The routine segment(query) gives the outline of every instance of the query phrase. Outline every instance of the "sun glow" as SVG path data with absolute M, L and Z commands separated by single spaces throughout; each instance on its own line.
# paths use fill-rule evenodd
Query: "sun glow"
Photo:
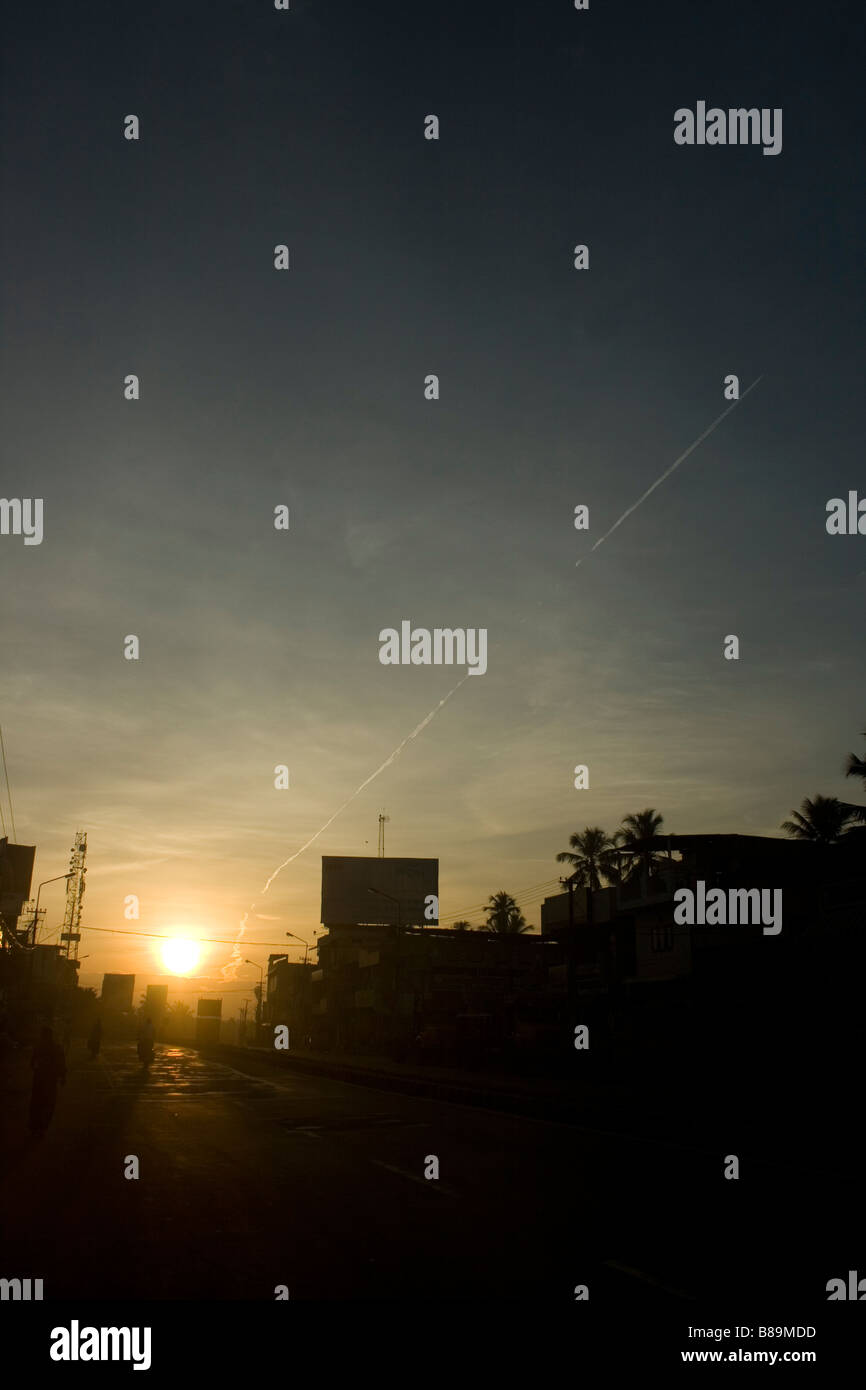
M 162 960 L 167 970 L 176 975 L 186 975 L 192 972 L 198 964 L 200 957 L 200 950 L 198 944 L 191 940 L 183 938 L 175 938 L 166 942 L 162 948 Z

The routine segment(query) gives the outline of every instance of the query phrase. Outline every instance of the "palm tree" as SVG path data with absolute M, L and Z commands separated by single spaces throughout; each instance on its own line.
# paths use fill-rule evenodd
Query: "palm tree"
M 473 930 L 472 924 L 467 920 L 461 919 L 454 922 L 451 929 L 455 931 L 465 932 Z
M 491 895 L 485 910 L 487 917 L 486 930 L 502 934 L 521 934 L 530 930 L 514 897 L 503 890 Z
M 862 779 L 866 787 L 866 760 L 859 758 L 854 753 L 849 753 L 847 758 L 846 767 L 846 776 L 855 776 Z M 863 736 L 866 737 L 866 730 L 863 730 Z
M 193 1030 L 193 1015 L 191 1007 L 184 1000 L 176 1000 L 167 1009 L 164 1016 L 164 1024 L 168 1036 L 176 1041 L 184 1040 L 191 1037 Z
M 640 812 L 627 815 L 623 818 L 622 827 L 614 834 L 614 842 L 624 854 L 629 856 L 623 875 L 624 882 L 631 882 L 645 875 L 647 879 L 652 878 L 663 861 L 663 857 L 645 844 L 656 837 L 663 823 L 663 815 L 652 808 L 648 808 Z
M 570 850 L 556 854 L 556 862 L 572 864 L 574 871 L 569 877 L 576 885 L 596 890 L 601 888 L 601 876 L 615 882 L 617 874 L 614 842 L 601 827 L 586 827 L 583 832 L 575 832 L 570 837 Z
M 866 788 L 866 760 L 859 758 L 854 753 L 849 753 L 846 762 L 846 776 L 860 777 Z M 852 820 L 866 825 L 866 806 L 851 806 Z M 849 834 L 856 828 L 858 834 L 862 834 L 858 826 L 849 828 Z M 866 738 L 866 729 L 862 735 Z
M 823 845 L 833 844 L 839 840 L 852 819 L 852 808 L 834 797 L 827 797 L 817 794 L 814 799 L 804 798 L 799 812 L 792 811 L 793 819 L 784 821 L 780 826 L 791 838 Z

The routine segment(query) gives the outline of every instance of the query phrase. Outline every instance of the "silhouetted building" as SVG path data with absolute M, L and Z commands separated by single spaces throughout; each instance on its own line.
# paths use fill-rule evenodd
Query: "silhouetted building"
M 285 954 L 271 954 L 268 961 L 264 1022 L 271 1036 L 276 1025 L 284 1025 L 289 1028 L 291 1047 L 302 1047 L 310 1029 L 311 999 L 311 978 L 315 966 L 311 963 L 291 962 Z
M 521 1013 L 531 1013 L 548 1000 L 548 966 L 562 955 L 556 944 L 534 935 L 458 932 L 440 928 L 400 929 L 393 926 L 333 928 L 319 943 L 319 965 L 312 973 L 312 1027 L 315 1043 L 341 1049 L 379 1051 L 402 1050 L 417 1043 L 434 1051 L 498 1051 L 508 1045 Z
M 640 874 L 629 884 L 590 891 L 577 887 L 544 901 L 541 914 L 543 934 L 560 942 L 567 962 L 551 971 L 566 992 L 570 1014 L 577 1022 L 592 1017 L 597 1036 L 610 1048 L 625 1043 L 647 1059 L 661 1040 L 681 1054 L 698 1039 L 709 1048 L 724 1034 L 724 1018 L 736 1007 L 739 1036 L 760 1052 L 760 1020 L 777 1019 L 818 995 L 817 979 L 831 958 L 837 970 L 859 969 L 866 904 L 855 841 L 826 847 L 796 841 L 744 835 L 669 835 L 646 841 L 641 849 L 661 857 L 652 878 Z M 714 890 L 781 890 L 781 931 L 765 933 L 763 921 L 721 925 L 675 922 L 675 893 L 684 887 L 697 895 L 699 883 L 704 894 Z

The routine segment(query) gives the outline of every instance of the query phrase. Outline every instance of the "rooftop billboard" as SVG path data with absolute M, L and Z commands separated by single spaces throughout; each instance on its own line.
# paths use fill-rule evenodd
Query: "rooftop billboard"
M 134 974 L 110 974 L 103 975 L 102 994 L 102 1003 L 104 1008 L 121 1012 L 131 1011 L 133 1007 L 133 998 L 135 978 Z
M 327 927 L 370 924 L 423 925 L 438 922 L 438 859 L 351 857 L 323 856 L 321 923 Z M 436 900 L 431 909 L 427 901 L 430 897 Z
M 145 1002 L 144 1000 L 145 1011 L 151 1014 L 161 1015 L 167 1010 L 168 985 L 148 985 L 146 989 Z
M 0 910 L 8 927 L 13 929 L 25 901 L 30 897 L 32 874 L 36 847 L 11 843 L 5 837 L 0 842 Z

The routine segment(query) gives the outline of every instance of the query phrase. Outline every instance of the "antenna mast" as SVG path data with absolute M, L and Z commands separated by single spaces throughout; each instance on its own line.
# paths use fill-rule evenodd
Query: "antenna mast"
M 87 842 L 87 835 L 85 831 L 78 831 L 70 855 L 70 876 L 67 880 L 64 922 L 60 940 L 66 943 L 66 957 L 77 961 L 80 938 L 80 922 L 85 885 Z
M 390 817 L 384 814 L 384 812 L 380 812 L 378 819 L 379 824 L 378 841 L 378 858 L 384 858 L 385 854 L 385 823 L 389 821 Z

